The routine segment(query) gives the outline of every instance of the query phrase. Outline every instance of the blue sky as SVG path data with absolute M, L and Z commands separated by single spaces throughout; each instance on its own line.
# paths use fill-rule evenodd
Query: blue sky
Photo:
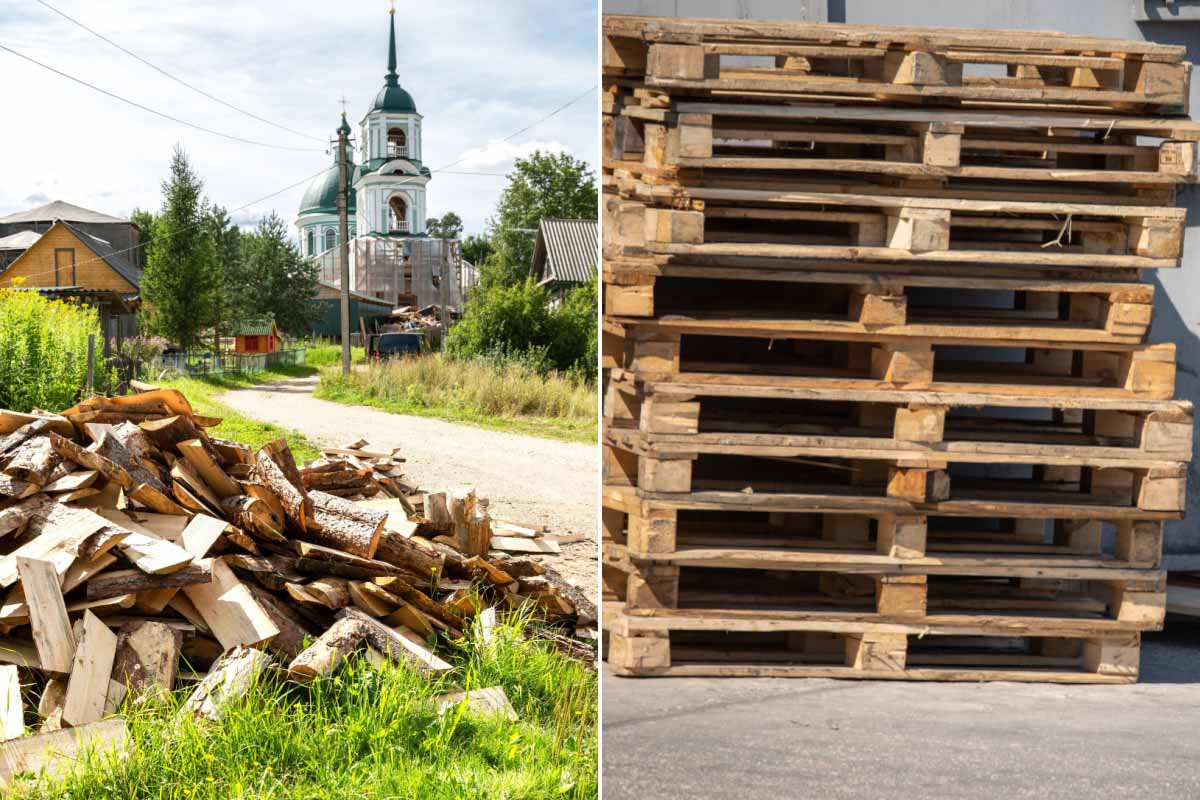
M 0 50 L 0 78 L 6 122 L 0 129 L 0 216 L 56 198 L 122 216 L 137 207 L 158 209 L 172 147 L 181 143 L 204 181 L 209 198 L 231 210 L 303 179 L 332 162 L 321 142 L 287 133 L 223 107 L 153 71 L 33 0 L 0 0 L 0 43 L 115 93 L 188 121 L 253 140 L 314 150 L 297 152 L 263 148 L 224 140 L 139 111 Z M 564 111 L 506 143 L 501 140 L 598 83 L 596 0 L 561 0 L 413 2 L 396 2 L 399 77 L 423 114 L 425 163 L 432 168 L 467 157 L 453 169 L 505 174 L 515 158 L 538 148 L 563 150 L 594 165 L 598 151 L 597 93 L 593 92 Z M 164 4 L 160 0 L 46 1 L 158 66 L 240 108 L 318 138 L 333 135 L 344 95 L 354 130 L 381 85 L 387 67 L 387 0 L 221 2 L 206 0 Z M 503 177 L 435 174 L 427 194 L 431 216 L 454 210 L 464 218 L 468 232 L 481 231 L 505 183 Z M 293 223 L 303 186 L 235 213 L 235 222 L 251 223 L 272 209 Z

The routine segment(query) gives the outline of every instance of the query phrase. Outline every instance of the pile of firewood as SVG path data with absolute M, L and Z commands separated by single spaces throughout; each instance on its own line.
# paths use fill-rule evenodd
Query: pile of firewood
M 533 605 L 540 626 L 531 632 L 574 656 L 594 661 L 593 648 L 571 637 L 576 628 L 596 625 L 596 609 L 578 589 L 532 559 L 492 557 L 488 502 L 469 491 L 420 495 L 402 483 L 397 453 L 371 453 L 365 442 L 325 452 L 326 457 L 301 469 L 282 438 L 257 450 L 206 433 L 218 420 L 197 415 L 179 392 L 158 389 L 127 397 L 91 399 L 59 415 L 0 413 L 0 651 L 0 781 L 19 771 L 51 767 L 86 744 L 122 745 L 125 734 L 120 718 L 109 718 L 127 697 L 137 698 L 195 683 L 185 709 L 211 719 L 264 668 L 301 682 L 328 674 L 352 651 L 435 674 L 452 668 L 435 653 L 439 642 L 460 637 L 473 626 L 491 627 L 499 613 Z M 39 736 L 26 736 L 26 707 L 36 708 Z M 346 498 L 389 495 L 359 503 Z

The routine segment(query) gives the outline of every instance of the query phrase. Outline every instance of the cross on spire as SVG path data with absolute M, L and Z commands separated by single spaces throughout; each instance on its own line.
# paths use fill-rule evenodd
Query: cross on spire
M 338 102 L 342 107 L 342 112 L 343 116 L 347 113 L 347 106 L 348 102 L 344 95 Z

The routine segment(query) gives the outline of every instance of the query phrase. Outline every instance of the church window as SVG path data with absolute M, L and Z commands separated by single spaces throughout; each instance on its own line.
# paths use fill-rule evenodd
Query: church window
M 400 233 L 405 233 L 409 232 L 407 213 L 407 204 L 403 198 L 399 196 L 393 196 L 388 202 L 390 212 L 389 219 L 389 232 Z
M 390 157 L 406 157 L 408 153 L 407 148 L 407 139 L 404 129 L 396 127 L 388 129 L 387 155 Z
M 325 230 L 324 237 L 324 247 L 326 250 L 331 249 L 336 246 L 336 232 L 331 228 Z
M 311 256 L 315 254 L 315 236 L 313 230 L 309 229 L 307 232 L 307 254 Z

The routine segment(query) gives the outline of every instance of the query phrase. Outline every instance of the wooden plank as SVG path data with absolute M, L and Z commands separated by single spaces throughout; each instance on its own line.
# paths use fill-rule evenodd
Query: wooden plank
M 0 669 L 0 741 L 5 741 L 23 736 L 25 732 L 24 719 L 24 707 L 22 699 L 18 668 L 14 665 L 2 665 Z
M 103 716 L 117 647 L 117 636 L 92 611 L 85 611 L 82 620 L 82 629 L 71 668 L 63 711 L 63 721 L 75 727 L 97 721 Z
M 511 704 L 502 686 L 493 686 L 462 692 L 454 692 L 435 697 L 434 703 L 439 715 L 451 711 L 464 704 L 467 712 L 484 716 L 495 716 L 514 722 L 518 720 L 518 716 Z
M 64 774 L 89 752 L 98 754 L 104 751 L 115 752 L 119 757 L 124 758 L 128 737 L 125 721 L 118 717 L 69 729 L 65 729 L 14 740 L 0 744 L 0 782 L 9 783 L 19 773 L 31 773 L 50 776 Z
M 490 542 L 491 549 L 511 553 L 534 553 L 561 554 L 561 548 L 558 543 L 548 539 L 538 538 L 533 539 L 517 536 L 500 536 L 492 535 Z
M 212 579 L 210 583 L 194 584 L 183 587 L 183 592 L 191 601 L 225 651 L 240 646 L 249 646 L 265 642 L 279 634 L 279 630 L 248 590 L 221 559 L 213 559 L 211 565 Z
M 178 672 L 179 651 L 182 641 L 182 634 L 169 626 L 153 620 L 145 620 L 124 625 L 121 630 L 112 674 L 122 686 L 127 686 L 133 697 L 161 694 L 174 688 Z
M 76 652 L 76 643 L 60 587 L 58 574 L 53 564 L 47 561 L 21 556 L 16 559 L 17 569 L 25 594 L 30 616 L 33 635 L 42 669 L 48 672 L 64 674 L 71 672 Z
M 181 540 L 182 547 L 196 558 L 204 558 L 211 547 L 229 527 L 226 521 L 203 514 L 198 514 L 190 520 L 182 533 Z

